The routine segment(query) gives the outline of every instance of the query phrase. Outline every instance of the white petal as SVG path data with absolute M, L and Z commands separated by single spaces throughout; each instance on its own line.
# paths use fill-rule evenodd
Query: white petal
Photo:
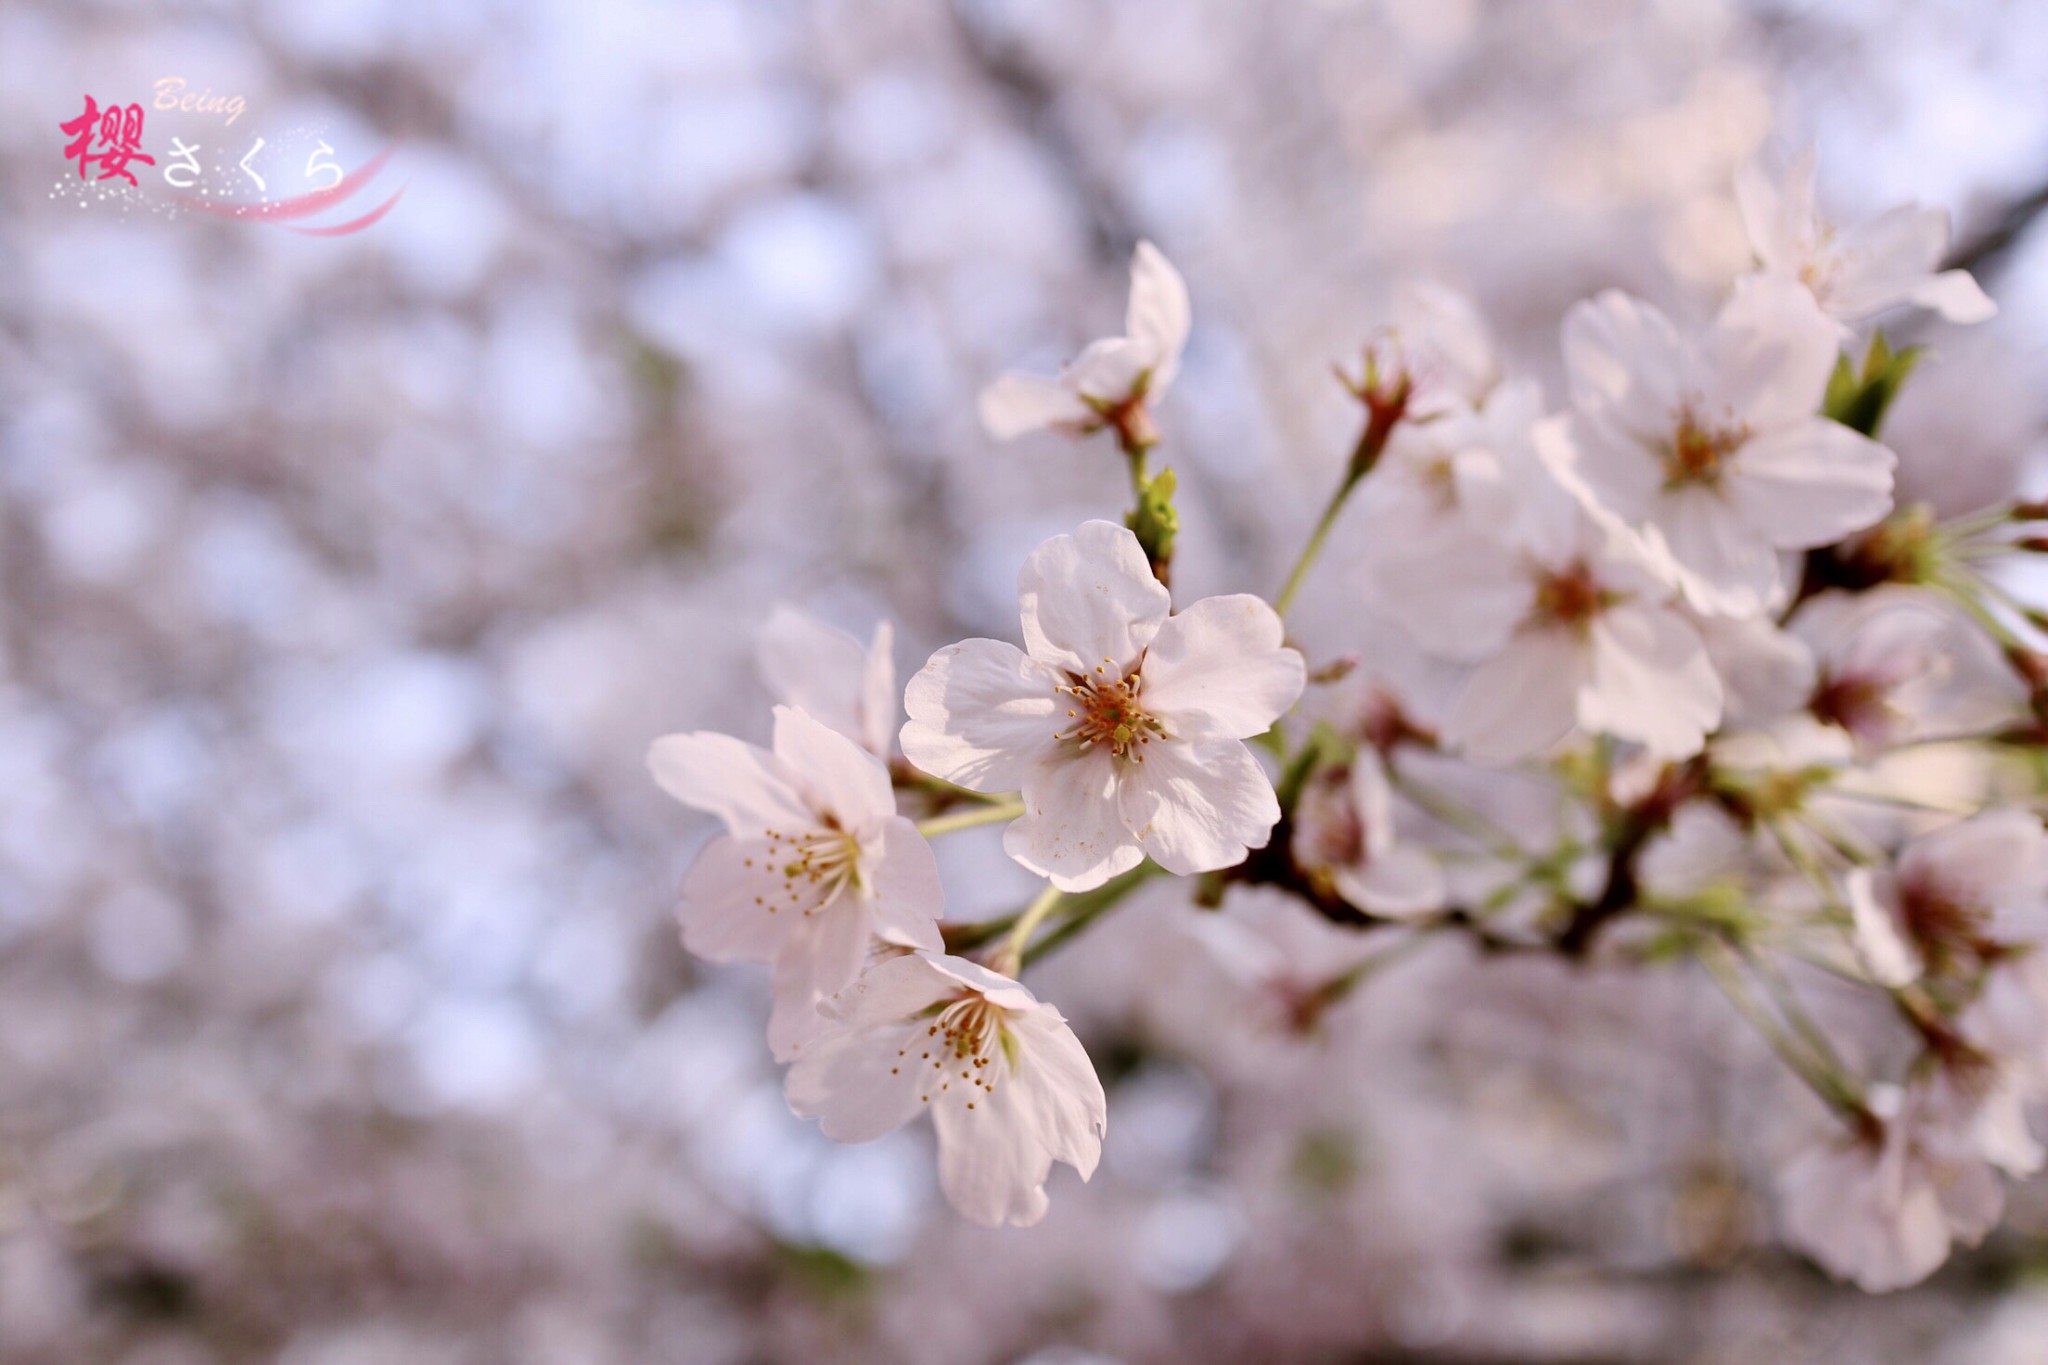
M 1019 578 L 1022 631 L 1028 653 L 1036 660 L 1080 674 L 1094 674 L 1099 667 L 1127 671 L 1166 618 L 1171 602 L 1166 588 L 1157 581 L 1134 534 L 1119 524 L 1091 519 L 1074 534 L 1057 536 L 1040 545 L 1026 560 Z
M 1739 210 L 1752 248 L 1764 266 L 1795 275 L 1804 264 L 1804 245 L 1812 236 L 1813 175 L 1814 163 L 1810 149 L 1790 167 L 1783 189 L 1755 162 L 1743 166 L 1736 174 L 1735 187 Z
M 1411 538 L 1412 519 L 1404 524 L 1376 517 L 1373 537 L 1361 558 L 1362 588 L 1369 604 L 1408 634 L 1426 652 L 1443 659 L 1474 660 L 1496 653 L 1532 607 L 1535 588 L 1522 552 L 1501 538 L 1462 524 L 1449 533 L 1425 539 Z M 1377 514 L 1387 510 L 1385 502 L 1371 509 Z
M 1660 758 L 1675 759 L 1696 754 L 1721 717 L 1722 691 L 1697 632 L 1674 611 L 1624 604 L 1602 614 L 1591 625 L 1592 657 L 1589 683 L 1579 696 L 1577 717 L 1582 728 L 1638 742 Z
M 1671 490 L 1657 498 L 1647 533 L 1650 543 L 1668 553 L 1687 603 L 1701 613 L 1742 617 L 1758 615 L 1781 590 L 1781 565 L 1775 545 L 1716 490 L 1695 485 Z
M 1903 987 L 1920 978 L 1923 968 L 1919 952 L 1911 945 L 1900 917 L 1893 877 L 1863 867 L 1852 868 L 1844 879 L 1844 889 L 1853 920 L 1855 949 L 1866 970 L 1877 983 L 1890 988 Z
M 1914 287 L 1909 296 L 1910 302 L 1933 311 L 1952 323 L 1973 324 L 1985 321 L 1996 315 L 1998 307 L 1966 270 L 1950 270 L 1935 275 Z
M 774 997 L 768 1032 L 770 1047 L 777 1060 L 788 1060 L 800 1045 L 819 1034 L 819 1003 L 854 983 L 866 961 L 872 920 L 864 904 L 852 895 L 843 895 L 833 904 L 801 924 L 801 930 L 790 935 L 775 958 L 773 975 Z
M 1742 521 L 1781 549 L 1802 549 L 1833 542 L 1876 523 L 1892 509 L 1894 455 L 1889 449 L 1840 424 L 1817 418 L 1754 437 L 1741 447 L 1725 485 L 1729 499 Z
M 1396 846 L 1371 858 L 1360 868 L 1336 868 L 1333 879 L 1340 894 L 1347 902 L 1369 913 L 1394 918 L 1410 918 L 1430 915 L 1444 908 L 1447 893 L 1446 880 L 1441 866 L 1422 849 Z
M 836 817 L 839 828 L 858 834 L 874 831 L 897 812 L 890 777 L 882 762 L 852 739 L 791 706 L 774 707 L 774 750 L 817 813 Z
M 1495 657 L 1480 665 L 1466 681 L 1444 726 L 1444 740 L 1476 763 L 1507 764 L 1535 755 L 1569 733 L 1575 720 L 1578 694 L 1590 673 L 1590 658 L 1580 639 L 1567 630 L 1532 628 L 1518 632 Z
M 1147 394 L 1155 398 L 1172 383 L 1191 325 L 1191 309 L 1186 285 L 1177 270 L 1150 241 L 1139 242 L 1131 266 L 1131 285 L 1126 324 L 1126 336 L 1148 344 L 1156 358 Z
M 1242 861 L 1249 849 L 1264 847 L 1281 814 L 1270 780 L 1250 750 L 1240 741 L 1228 739 L 1192 742 L 1165 741 L 1146 746 L 1143 762 L 1126 766 L 1119 792 L 1123 821 L 1133 837 L 1158 864 L 1174 874 L 1185 875 L 1230 867 Z
M 1155 369 L 1161 358 L 1151 341 L 1123 338 L 1107 338 L 1090 343 L 1063 374 L 1063 382 L 1072 387 L 1082 397 L 1113 405 L 1128 401 L 1136 390 L 1139 379 Z M 1090 430 L 1101 422 L 1091 407 L 1088 411 L 1092 420 L 1083 427 Z
M 859 715 L 861 730 L 856 737 L 868 749 L 886 762 L 893 746 L 897 725 L 899 702 L 893 653 L 893 624 L 885 619 L 877 624 L 870 642 L 861 675 Z
M 909 718 L 899 736 L 906 759 L 923 771 L 977 792 L 1015 791 L 1053 743 L 1059 709 L 1056 689 L 1065 678 L 1006 642 L 973 638 L 937 651 L 907 686 L 904 703 Z
M 1361 830 L 1363 849 L 1368 861 L 1393 848 L 1395 835 L 1392 787 L 1379 752 L 1363 747 L 1352 764 L 1349 785 L 1349 797 Z
M 1823 312 L 1809 291 L 1785 276 L 1767 273 L 1744 277 L 1702 342 L 1698 379 L 1704 410 L 1696 414 L 1703 421 L 1737 420 L 1760 432 L 1812 418 L 1819 410 L 1840 351 L 1840 327 Z
M 1753 725 L 1775 720 L 1803 707 L 1812 695 L 1817 679 L 1817 665 L 1812 651 L 1800 637 L 1778 628 L 1767 616 L 1742 619 L 1711 617 L 1694 621 L 1717 674 L 1722 678 L 1725 700 L 1725 718 L 1730 725 Z
M 2013 899 L 2039 898 L 2042 893 L 2044 832 L 2039 820 L 2028 812 L 2007 808 L 1993 810 L 1935 831 L 1914 841 L 1900 858 L 1899 873 L 1903 880 L 1931 882 L 1950 898 L 1988 907 Z
M 751 837 L 766 829 L 808 827 L 813 820 L 785 765 L 766 751 L 725 734 L 712 732 L 666 735 L 652 742 L 646 760 L 657 783 L 678 801 L 717 816 L 736 836 Z
M 1009 1011 L 1032 1011 L 1041 1008 L 1036 997 L 1018 981 L 970 959 L 939 953 L 924 953 L 919 956 L 935 974 L 952 983 L 952 987 L 968 989 Z
M 1903 204 L 1842 232 L 1832 250 L 1838 270 L 1826 293 L 1828 309 L 1843 320 L 1857 320 L 1909 301 L 1916 288 L 1930 278 L 1946 251 L 1951 229 L 1945 210 Z
M 874 883 L 869 895 L 875 935 L 907 947 L 939 949 L 943 942 L 935 921 L 943 915 L 943 891 L 933 850 L 912 821 L 899 816 L 885 823 L 880 840 L 880 855 L 874 870 Z
M 1641 437 L 1668 434 L 1670 419 L 1682 400 L 1681 385 L 1686 366 L 1685 349 L 1670 322 L 1655 308 L 1618 291 L 1609 290 L 1570 309 L 1563 326 L 1562 343 L 1574 403 L 1587 412 L 1605 414 L 1626 432 Z
M 1060 890 L 1072 892 L 1092 889 L 1142 861 L 1143 854 L 1120 820 L 1117 805 L 1115 760 L 1103 750 L 1077 756 L 1063 755 L 1047 760 L 1024 778 L 1022 792 L 1026 813 L 1006 828 L 1004 850 L 1025 868 L 1048 877 Z
M 855 638 L 823 624 L 814 617 L 786 604 L 778 604 L 756 635 L 756 656 L 763 678 L 777 701 L 802 709 L 817 720 L 859 742 L 865 742 L 861 714 L 861 688 L 868 665 L 867 657 Z
M 1084 427 L 1098 420 L 1071 385 L 1059 380 L 1013 373 L 1003 375 L 981 391 L 978 410 L 984 427 L 994 439 L 1007 440 L 1038 430 Z
M 774 856 L 767 842 L 720 835 L 704 845 L 683 878 L 677 914 L 686 949 L 710 961 L 771 961 L 785 940 L 802 922 L 801 908 L 786 905 L 783 878 L 773 867 Z
M 935 1003 L 958 995 L 959 981 L 939 969 L 923 953 L 888 958 L 867 969 L 848 987 L 821 1005 L 822 1013 L 848 1029 L 860 1029 L 913 1019 Z
M 1010 1017 L 1009 1024 L 1018 1039 L 1016 1064 L 1010 1082 L 1022 1087 L 1024 1105 L 1034 1119 L 1040 1144 L 1055 1158 L 1075 1167 L 1084 1181 L 1091 1177 L 1097 1164 L 1106 1127 L 1106 1095 L 1085 1049 L 1060 1014 L 1048 1006 Z
M 972 1111 L 960 1103 L 933 1103 L 933 1120 L 938 1140 L 940 1185 L 950 1204 L 964 1217 L 983 1226 L 1031 1226 L 1041 1219 L 1049 1206 L 1043 1187 L 1052 1163 L 1052 1154 L 1042 1145 L 1025 1090 L 1013 1081 L 998 1081 L 993 1096 L 984 1092 Z
M 923 1029 L 900 1018 L 889 1023 L 834 1031 L 807 1044 L 790 1067 L 784 1087 L 788 1106 L 800 1117 L 818 1119 L 823 1133 L 838 1142 L 855 1143 L 875 1140 L 912 1119 L 924 1106 L 920 1099 L 921 1079 L 900 1055 Z M 874 970 L 882 971 L 894 964 L 886 963 Z
M 1166 619 L 1150 643 L 1143 666 L 1141 703 L 1147 712 L 1165 721 L 1175 737 L 1240 739 L 1263 733 L 1299 698 L 1306 682 L 1302 655 L 1282 645 L 1284 627 L 1269 604 L 1249 593 L 1207 598 Z

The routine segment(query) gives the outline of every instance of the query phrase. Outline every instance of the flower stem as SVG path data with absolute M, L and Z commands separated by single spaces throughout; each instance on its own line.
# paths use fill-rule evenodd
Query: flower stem
M 1699 944 L 1694 955 L 1740 1015 L 1768 1043 L 1783 1063 L 1834 1111 L 1852 1116 L 1862 1111 L 1863 1103 L 1858 1087 L 1826 1058 L 1814 1055 L 1801 1041 L 1791 1036 L 1750 988 L 1732 952 L 1718 941 Z
M 1026 948 L 1032 935 L 1049 914 L 1059 905 L 1064 893 L 1050 883 L 1017 918 L 1002 946 L 990 959 L 991 969 L 1015 977 L 1021 970 Z
M 1344 473 L 1274 603 L 1276 613 L 1284 615 L 1291 606 L 1354 487 L 1375 467 L 1394 429 L 1405 413 L 1410 390 L 1405 377 L 1385 393 L 1364 390 L 1359 396 L 1366 404 L 1369 417 Z
M 932 817 L 917 823 L 918 832 L 927 838 L 933 838 L 943 834 L 990 824 L 1007 822 L 1024 814 L 1023 801 L 1012 799 L 952 814 Z
M 1092 891 L 1073 895 L 1066 899 L 1062 921 L 1021 953 L 1020 965 L 1029 965 L 1062 945 L 1119 904 L 1137 886 L 1164 870 L 1148 859 L 1134 869 L 1119 876 Z

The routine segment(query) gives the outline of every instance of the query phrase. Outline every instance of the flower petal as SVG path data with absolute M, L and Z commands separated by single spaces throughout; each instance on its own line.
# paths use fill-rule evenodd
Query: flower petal
M 1041 1220 L 1049 1205 L 1043 1187 L 1053 1159 L 1041 1141 L 1026 1089 L 1011 1080 L 994 1085 L 994 1094 L 983 1093 L 972 1111 L 960 1102 L 931 1105 L 938 1142 L 940 1185 L 950 1204 L 963 1216 L 983 1226 L 1031 1226 Z
M 802 930 L 789 936 L 775 958 L 773 977 L 774 996 L 767 1038 L 776 1060 L 788 1060 L 802 1044 L 822 1032 L 818 1004 L 854 983 L 866 962 L 872 918 L 858 897 L 843 895 L 823 911 L 802 922 Z
M 861 731 L 856 737 L 870 751 L 887 762 L 896 733 L 899 702 L 893 653 L 894 630 L 891 622 L 884 620 L 876 624 L 861 672 L 859 712 Z
M 1628 434 L 1645 440 L 1668 436 L 1671 415 L 1679 409 L 1687 361 L 1685 349 L 1671 323 L 1656 308 L 1619 291 L 1609 290 L 1570 309 L 1562 329 L 1562 346 L 1574 403 L 1587 413 L 1604 414 Z
M 1263 733 L 1298 699 L 1305 685 L 1305 667 L 1301 654 L 1282 645 L 1284 630 L 1279 617 L 1265 601 L 1248 593 L 1202 599 L 1162 623 L 1146 652 L 1140 705 L 1164 722 L 1175 737 L 1240 739 Z
M 921 1078 L 898 1057 L 922 1030 L 913 1022 L 899 1017 L 890 1022 L 832 1032 L 806 1045 L 791 1065 L 785 1081 L 785 1097 L 792 1111 L 803 1118 L 816 1118 L 826 1136 L 843 1143 L 872 1142 L 910 1120 L 924 1107 L 920 1099 Z M 874 970 L 879 973 L 896 964 L 887 962 Z
M 1071 384 L 1055 379 L 1013 373 L 1002 375 L 981 392 L 978 411 L 985 429 L 997 440 L 1009 440 L 1034 431 L 1088 426 L 1098 420 Z
M 1744 277 L 1702 341 L 1697 377 L 1702 420 L 1734 419 L 1759 432 L 1809 420 L 1819 410 L 1840 349 L 1840 329 L 1802 285 L 1782 275 L 1767 273 Z
M 1909 296 L 1910 302 L 1933 311 L 1948 321 L 1959 324 L 1974 324 L 1988 320 L 1998 312 L 1997 305 L 1967 271 L 1956 269 L 1936 274 L 1913 288 Z
M 899 736 L 906 759 L 924 772 L 979 792 L 1015 791 L 1053 746 L 1061 675 L 1006 642 L 974 638 L 938 650 L 908 684 L 904 700 L 908 719 Z
M 875 935 L 903 946 L 938 950 L 943 944 L 936 922 L 944 913 L 943 891 L 933 850 L 911 820 L 898 816 L 884 824 L 870 897 Z
M 1875 982 L 1889 988 L 1903 987 L 1920 978 L 1923 970 L 1921 956 L 1908 939 L 1898 908 L 1895 881 L 1889 874 L 1875 873 L 1871 868 L 1857 867 L 1848 871 L 1844 883 L 1845 896 L 1853 917 L 1854 943 L 1858 957 Z
M 792 706 L 774 707 L 774 750 L 819 815 L 835 817 L 840 828 L 861 836 L 874 830 L 896 813 L 892 784 L 884 764 L 855 741 Z
M 1411 847 L 1394 847 L 1367 861 L 1362 867 L 1339 867 L 1332 876 L 1339 894 L 1349 903 L 1369 913 L 1398 919 L 1426 916 L 1444 908 L 1447 892 L 1444 869 L 1423 850 Z
M 1131 265 L 1131 285 L 1125 329 L 1128 337 L 1146 343 L 1155 357 L 1147 396 L 1157 398 L 1173 381 L 1191 325 L 1191 309 L 1186 284 L 1177 270 L 1150 241 L 1139 241 Z
M 1780 549 L 1804 549 L 1833 542 L 1874 524 L 1892 510 L 1895 456 L 1889 449 L 1838 423 L 1815 417 L 1753 438 L 1742 445 L 1723 487 L 1741 521 Z
M 766 841 L 736 839 L 721 834 L 708 842 L 695 858 L 682 881 L 677 911 L 684 946 L 693 954 L 710 961 L 771 961 L 803 920 L 801 908 L 787 906 L 782 875 L 773 868 L 774 855 Z
M 1079 674 L 1092 674 L 1102 667 L 1127 673 L 1168 615 L 1170 595 L 1153 575 L 1147 559 L 1134 534 L 1119 524 L 1091 519 L 1074 534 L 1053 537 L 1032 551 L 1019 576 L 1022 633 L 1031 658 Z
M 1147 747 L 1143 762 L 1124 768 L 1118 794 L 1123 820 L 1131 835 L 1158 864 L 1174 874 L 1185 875 L 1235 866 L 1251 848 L 1264 847 L 1281 814 L 1271 781 L 1248 747 L 1236 739 L 1162 742 Z
M 1590 672 L 1589 654 L 1577 637 L 1565 630 L 1529 627 L 1517 633 L 1498 654 L 1475 669 L 1460 692 L 1444 725 L 1444 740 L 1475 762 L 1490 764 L 1512 763 L 1540 752 L 1570 732 L 1575 719 L 1578 694 Z
M 1591 624 L 1591 671 L 1588 686 L 1579 694 L 1577 719 L 1588 732 L 1603 732 L 1640 743 L 1660 758 L 1675 759 L 1696 754 L 1721 718 L 1722 689 L 1697 632 L 1675 611 L 1625 604 L 1605 612 Z
M 1039 1141 L 1055 1158 L 1074 1166 L 1084 1181 L 1091 1177 L 1097 1165 L 1106 1128 L 1106 1095 L 1084 1047 L 1059 1012 L 1047 1005 L 1034 1010 L 1011 1015 L 1007 1024 L 1018 1036 L 1017 1061 L 1010 1081 L 1024 1090 L 1022 1106 L 1034 1117 Z
M 1105 751 L 1051 757 L 1026 776 L 1021 788 L 1026 813 L 1005 829 L 1004 850 L 1021 865 L 1050 879 L 1061 890 L 1071 892 L 1090 890 L 1142 861 L 1143 854 L 1118 816 L 1116 760 Z
M 666 735 L 651 743 L 646 761 L 657 783 L 680 802 L 718 817 L 737 836 L 752 837 L 769 828 L 809 827 L 812 818 L 786 766 L 767 751 L 725 734 L 710 732 Z

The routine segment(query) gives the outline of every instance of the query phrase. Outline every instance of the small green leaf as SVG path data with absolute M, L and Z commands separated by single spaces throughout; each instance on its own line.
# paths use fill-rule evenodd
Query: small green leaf
M 1923 352 L 1918 346 L 1894 352 L 1881 332 L 1874 337 L 1859 375 L 1852 368 L 1846 355 L 1840 357 L 1828 384 L 1823 410 L 1826 416 L 1865 435 L 1875 437 L 1888 410 Z

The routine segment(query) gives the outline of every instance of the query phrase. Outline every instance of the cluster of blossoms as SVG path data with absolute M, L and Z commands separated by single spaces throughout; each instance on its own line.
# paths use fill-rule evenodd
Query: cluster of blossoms
M 1037 547 L 1019 573 L 1021 644 L 974 638 L 938 650 L 904 689 L 900 732 L 886 627 L 869 648 L 789 612 L 764 631 L 764 670 L 778 695 L 772 751 L 713 734 L 667 736 L 649 756 L 664 789 L 724 822 L 681 888 L 684 943 L 704 958 L 772 963 L 776 997 L 769 1033 L 793 1108 L 845 1142 L 873 1138 L 931 1110 L 944 1192 L 964 1215 L 989 1224 L 1036 1222 L 1055 1160 L 1091 1174 L 1106 1124 L 1104 1089 L 1065 1019 L 1017 978 L 1156 873 L 1191 878 L 1190 932 L 1299 1030 L 1402 946 L 1433 934 L 1467 935 L 1486 949 L 1640 964 L 1697 963 L 1837 1121 L 1783 1161 L 1779 1218 L 1786 1241 L 1873 1292 L 1915 1282 L 1999 1221 L 2006 1181 L 2043 1165 L 2025 1115 L 2048 1081 L 2048 862 L 2030 758 L 2048 741 L 2048 659 L 2032 643 L 2047 621 L 2006 586 L 2003 567 L 2048 545 L 2028 529 L 2048 508 L 2018 503 L 1947 523 L 1898 501 L 1881 419 L 1917 356 L 1864 329 L 1877 314 L 1914 307 L 1966 324 L 1994 311 L 1967 273 L 1941 270 L 1947 217 L 1912 206 L 1842 230 L 1818 216 L 1810 157 L 1777 179 L 1746 171 L 1735 192 L 1758 262 L 1704 328 L 1688 333 L 1647 302 L 1610 291 L 1574 307 L 1563 323 L 1564 404 L 1505 370 L 1475 309 L 1437 285 L 1405 286 L 1348 386 L 1365 420 L 1328 505 L 1276 597 L 1213 596 L 1173 609 L 1174 474 L 1149 467 L 1192 317 L 1182 278 L 1150 243 L 1137 248 L 1125 335 L 1094 343 L 1058 378 L 1004 377 L 982 399 L 993 435 L 1109 436 L 1127 463 L 1135 501 L 1122 523 L 1094 520 Z M 1047 884 L 1026 909 L 997 922 L 948 926 L 929 837 L 1000 822 L 1007 854 Z M 1343 545 L 1329 578 L 1366 649 L 1306 660 L 1283 623 L 1320 555 Z M 1512 766 L 1555 813 L 1543 838 L 1509 828 L 1474 775 Z

